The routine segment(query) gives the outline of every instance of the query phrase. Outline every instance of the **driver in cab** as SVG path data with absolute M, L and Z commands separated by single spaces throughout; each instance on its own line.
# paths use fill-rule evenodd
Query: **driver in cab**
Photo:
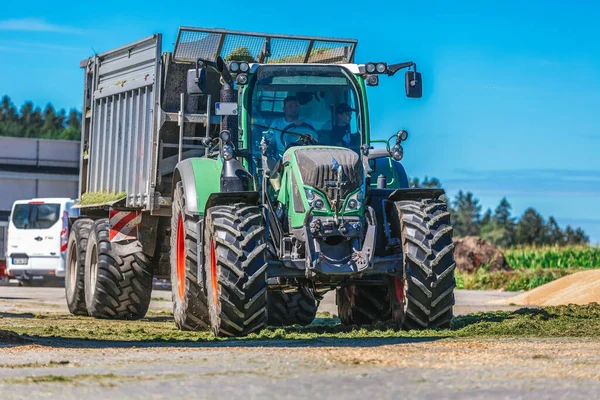
M 293 96 L 289 96 L 284 99 L 283 112 L 284 110 L 284 116 L 273 121 L 268 131 L 268 135 L 273 143 L 275 143 L 278 156 L 282 155 L 285 151 L 287 146 L 291 143 L 297 142 L 300 138 L 298 135 L 310 135 L 316 140 L 318 140 L 316 131 L 313 125 L 299 117 L 299 103 L 297 98 Z

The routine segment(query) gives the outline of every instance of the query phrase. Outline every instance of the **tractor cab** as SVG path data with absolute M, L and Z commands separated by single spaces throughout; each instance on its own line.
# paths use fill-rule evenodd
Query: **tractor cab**
M 264 136 L 269 142 L 271 152 L 279 159 L 288 148 L 299 145 L 311 145 L 345 147 L 359 153 L 361 144 L 365 142 L 364 112 L 360 94 L 361 90 L 358 82 L 349 70 L 342 66 L 334 65 L 264 65 L 256 68 L 252 80 L 249 84 L 247 97 L 245 101 L 248 112 L 247 125 L 251 143 L 256 149 Z

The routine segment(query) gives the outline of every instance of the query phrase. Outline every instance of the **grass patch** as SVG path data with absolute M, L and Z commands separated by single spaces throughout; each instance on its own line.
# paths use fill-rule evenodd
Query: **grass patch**
M 89 192 L 83 194 L 81 200 L 76 204 L 85 206 L 86 205 L 93 205 L 102 204 L 123 199 L 127 196 L 126 192 L 121 192 L 117 193 L 113 192 Z
M 138 321 L 111 321 L 65 315 L 57 315 L 52 318 L 41 320 L 33 318 L 5 318 L 0 321 L 0 329 L 9 328 L 20 335 L 33 337 L 67 339 L 87 339 L 113 341 L 146 342 L 212 342 L 216 344 L 239 346 L 249 345 L 251 341 L 280 340 L 319 341 L 331 339 L 415 338 L 439 337 L 518 336 L 547 337 L 600 337 L 600 304 L 594 303 L 584 306 L 560 306 L 535 309 L 524 308 L 514 312 L 500 312 L 472 314 L 453 318 L 451 329 L 443 330 L 408 331 L 397 330 L 384 322 L 361 328 L 342 326 L 338 319 L 325 315 L 320 315 L 311 326 L 299 327 L 268 328 L 244 338 L 216 338 L 212 333 L 181 331 L 176 328 L 172 320 L 156 319 L 149 318 Z
M 517 269 L 510 271 L 495 271 L 491 272 L 481 269 L 474 273 L 456 272 L 455 276 L 457 284 L 457 289 L 476 290 L 501 290 L 512 291 L 529 290 L 576 272 L 587 270 L 580 268 L 551 268 L 543 269 Z

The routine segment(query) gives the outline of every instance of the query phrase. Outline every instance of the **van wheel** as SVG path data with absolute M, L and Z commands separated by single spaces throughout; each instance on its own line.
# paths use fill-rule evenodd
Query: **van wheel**
M 87 315 L 85 299 L 85 283 L 84 279 L 85 267 L 85 257 L 87 248 L 87 244 L 93 222 L 91 219 L 78 219 L 73 223 L 69 237 L 68 244 L 67 261 L 64 286 L 65 286 L 66 299 L 68 308 L 71 314 L 76 315 Z
M 111 243 L 109 239 L 109 219 L 100 219 L 92 225 L 87 247 L 85 263 L 85 297 L 88 314 L 96 318 L 117 319 L 139 319 L 144 317 L 148 309 L 151 297 L 152 285 L 152 271 L 149 257 L 143 253 L 141 243 L 137 240 L 125 244 L 117 243 Z

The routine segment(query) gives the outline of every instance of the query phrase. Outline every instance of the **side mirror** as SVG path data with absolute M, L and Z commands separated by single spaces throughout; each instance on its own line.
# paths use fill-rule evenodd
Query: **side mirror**
M 421 73 L 413 71 L 407 71 L 405 74 L 405 82 L 406 96 L 410 98 L 422 98 L 422 86 Z
M 187 75 L 187 95 L 202 95 L 206 93 L 206 68 L 199 68 L 197 63 L 196 68 L 188 70 Z

